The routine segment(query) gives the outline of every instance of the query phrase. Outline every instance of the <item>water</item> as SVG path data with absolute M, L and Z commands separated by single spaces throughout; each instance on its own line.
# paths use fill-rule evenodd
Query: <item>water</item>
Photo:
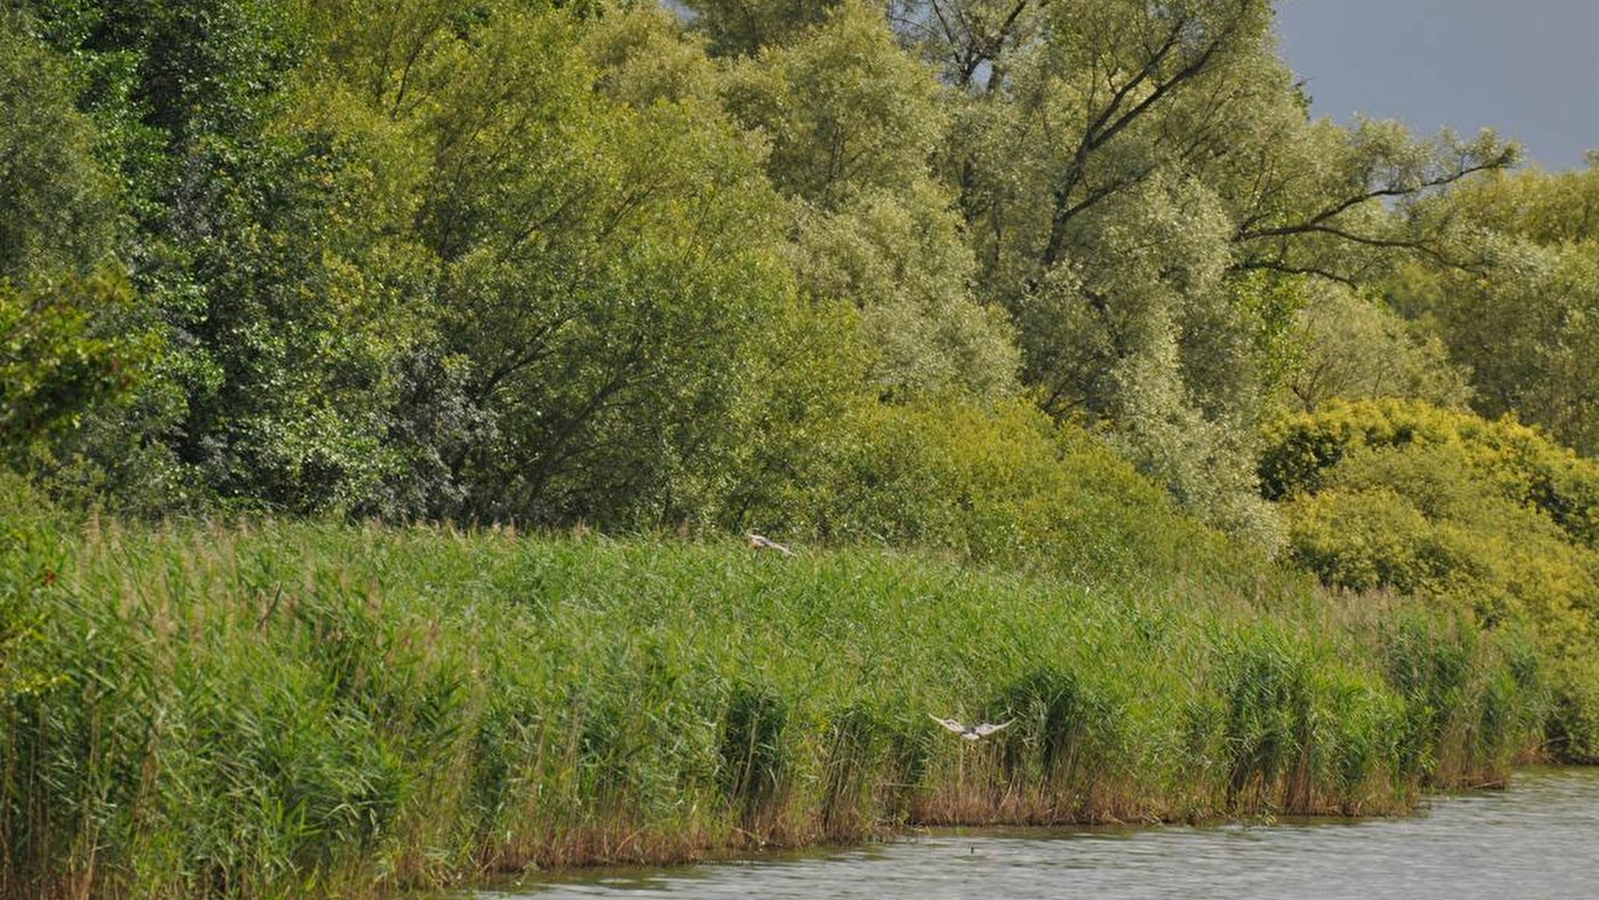
M 1407 819 L 1279 823 L 1273 825 L 1043 831 L 949 831 L 861 849 L 823 854 L 622 873 L 597 873 L 542 882 L 525 881 L 513 889 L 476 892 L 478 898 L 546 900 L 603 897 L 625 900 L 656 898 L 869 898 L 873 900 L 961 898 L 1092 898 L 1098 900 L 1170 898 L 1410 900 L 1590 900 L 1599 896 L 1599 770 L 1519 772 L 1510 791 L 1436 798 L 1425 812 Z

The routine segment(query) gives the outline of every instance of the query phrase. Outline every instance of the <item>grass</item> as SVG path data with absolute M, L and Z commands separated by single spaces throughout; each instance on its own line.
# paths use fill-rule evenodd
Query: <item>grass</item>
M 1536 737 L 1542 693 L 1538 660 L 1514 634 L 1484 634 L 1398 600 L 1377 616 L 1358 598 L 1319 598 L 1283 579 L 1266 595 L 1199 584 L 1088 582 L 967 568 L 924 556 L 861 549 L 759 556 L 736 544 L 271 522 L 131 528 L 33 518 L 0 533 L 0 897 L 247 897 L 366 896 L 540 866 L 689 859 L 720 850 L 871 838 L 910 824 L 1148 821 L 1268 814 L 1404 812 L 1425 786 L 1494 782 Z M 1018 722 L 975 746 L 944 732 L 926 713 Z

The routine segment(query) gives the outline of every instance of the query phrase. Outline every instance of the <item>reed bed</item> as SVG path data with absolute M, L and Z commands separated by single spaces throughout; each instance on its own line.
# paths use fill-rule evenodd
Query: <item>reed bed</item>
M 603 862 L 662 862 L 759 847 L 871 839 L 909 825 L 1183 820 L 1280 814 L 1405 812 L 1425 787 L 1502 781 L 1514 756 L 1536 742 L 1544 694 L 1537 654 L 1513 633 L 1482 633 L 1445 615 L 1390 600 L 1384 616 L 1328 615 L 1328 599 L 1282 585 L 1258 597 L 1194 584 L 1083 581 L 967 568 L 922 556 L 859 549 L 767 556 L 734 544 L 280 522 L 126 528 L 111 523 L 65 524 L 39 517 L 0 532 L 0 897 L 364 897 L 456 883 L 492 873 Z M 942 731 L 928 713 L 1016 724 L 975 745 Z

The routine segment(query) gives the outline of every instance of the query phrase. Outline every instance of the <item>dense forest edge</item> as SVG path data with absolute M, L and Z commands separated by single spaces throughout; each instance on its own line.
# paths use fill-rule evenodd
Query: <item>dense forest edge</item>
M 1516 760 L 1599 761 L 1599 158 L 1568 174 L 1521 167 L 1517 145 L 1492 133 L 1417 137 L 1392 121 L 1321 121 L 1275 49 L 1272 0 L 691 0 L 0 0 L 0 898 L 368 896 L 550 865 L 690 859 L 727 850 L 873 838 L 910 824 L 1196 820 L 1230 816 L 1404 813 L 1428 789 L 1504 785 Z M 928 717 L 1016 722 L 970 745 Z M 790 545 L 794 555 L 751 547 L 751 531 Z

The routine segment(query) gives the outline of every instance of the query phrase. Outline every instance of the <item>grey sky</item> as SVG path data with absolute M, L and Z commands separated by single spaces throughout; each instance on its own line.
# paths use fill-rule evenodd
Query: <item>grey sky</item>
M 1431 134 L 1445 124 L 1468 136 L 1485 126 L 1523 142 L 1530 160 L 1554 171 L 1582 166 L 1584 149 L 1599 148 L 1599 0 L 1281 0 L 1277 9 L 1283 55 L 1313 98 L 1312 113 L 1345 122 L 1356 111 L 1371 117 L 1400 119 L 1419 132 Z

